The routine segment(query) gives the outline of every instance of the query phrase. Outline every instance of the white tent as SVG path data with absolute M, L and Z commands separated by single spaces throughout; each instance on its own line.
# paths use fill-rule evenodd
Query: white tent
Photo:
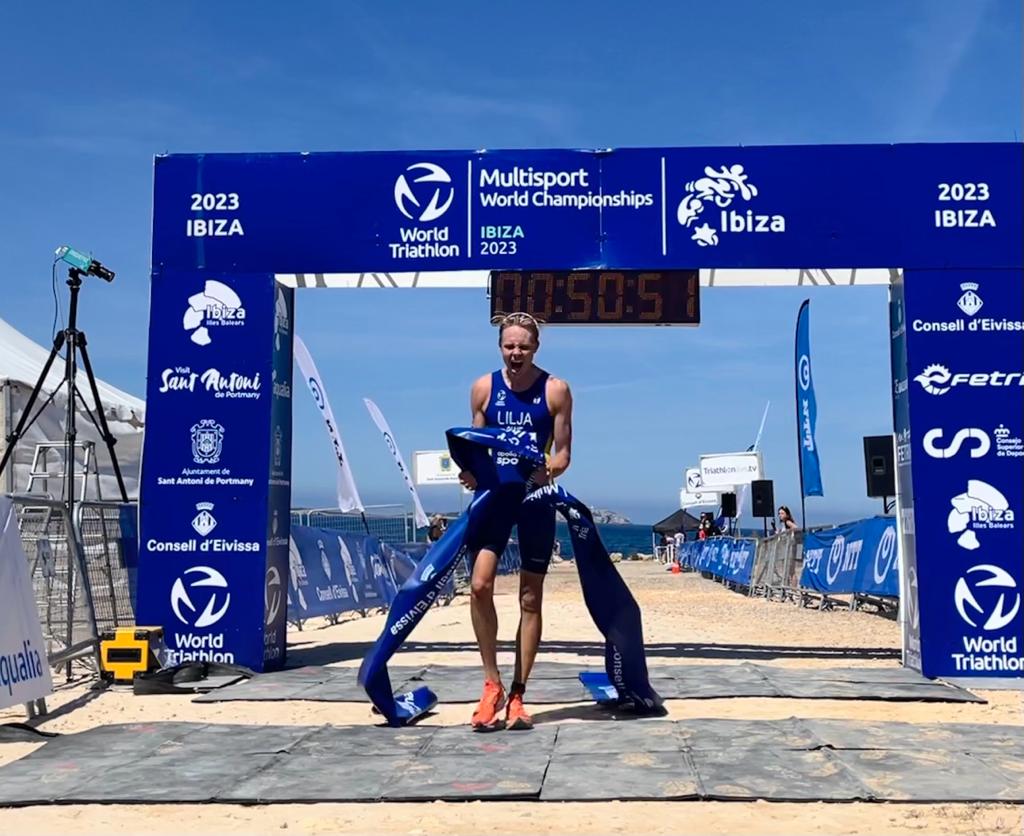
M 6 438 L 18 424 L 49 354 L 49 348 L 41 347 L 0 318 L 0 456 L 7 447 Z M 51 392 L 60 385 L 59 392 L 19 440 L 12 460 L 0 475 L 0 491 L 22 493 L 27 490 L 35 446 L 40 442 L 64 442 L 68 386 L 61 383 L 64 373 L 64 360 L 57 358 L 50 370 L 31 414 L 36 414 Z M 97 378 L 96 382 L 109 429 L 117 440 L 114 449 L 129 497 L 137 499 L 145 412 L 143 401 Z M 78 442 L 93 441 L 100 477 L 100 488 L 103 500 L 116 500 L 120 497 L 106 445 L 83 406 L 93 410 L 94 403 L 83 364 L 80 357 L 76 385 L 83 398 L 78 400 L 76 424 Z M 60 478 L 51 478 L 47 483 L 36 483 L 34 492 L 47 492 L 55 498 L 63 496 Z M 52 473 L 64 471 L 63 450 L 49 452 L 48 470 Z M 87 498 L 96 499 L 95 479 L 90 477 L 87 484 Z M 76 496 L 80 496 L 81 480 L 76 480 Z M 76 458 L 76 471 L 80 466 L 80 453 Z

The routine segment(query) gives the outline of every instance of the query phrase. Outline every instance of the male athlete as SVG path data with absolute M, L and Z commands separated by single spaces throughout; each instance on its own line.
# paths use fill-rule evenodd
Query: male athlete
M 542 630 L 541 608 L 544 579 L 552 553 L 555 535 L 554 508 L 546 503 L 522 504 L 527 492 L 560 476 L 570 466 L 572 400 L 568 384 L 534 365 L 534 357 L 539 347 L 539 323 L 530 315 L 518 313 L 506 316 L 499 322 L 499 342 L 504 368 L 479 378 L 470 389 L 473 427 L 501 427 L 526 436 L 548 457 L 539 467 L 534 462 L 504 453 L 495 453 L 499 482 L 488 517 L 468 545 L 472 562 L 471 616 L 483 663 L 485 679 L 483 694 L 471 721 L 474 730 L 531 729 L 534 723 L 522 704 L 526 686 L 537 652 Z M 506 704 L 506 694 L 497 665 L 496 652 L 498 623 L 492 594 L 499 560 L 517 523 L 522 566 L 520 577 L 520 620 L 516 642 L 515 674 L 508 695 L 505 722 L 499 716 Z M 463 470 L 459 478 L 469 490 L 478 485 L 472 473 Z

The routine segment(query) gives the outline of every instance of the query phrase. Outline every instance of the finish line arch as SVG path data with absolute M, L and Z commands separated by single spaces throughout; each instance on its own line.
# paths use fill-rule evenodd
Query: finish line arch
M 163 625 L 172 659 L 217 658 L 264 670 L 284 665 L 288 563 L 294 287 L 481 287 L 487 270 L 649 269 L 700 270 L 701 285 L 889 284 L 893 415 L 897 454 L 898 525 L 903 559 L 904 663 L 931 676 L 1024 676 L 1024 446 L 1024 199 L 1024 144 L 954 144 L 642 149 L 171 155 L 156 157 L 146 432 L 140 488 L 138 623 Z M 984 435 L 989 445 L 961 442 Z

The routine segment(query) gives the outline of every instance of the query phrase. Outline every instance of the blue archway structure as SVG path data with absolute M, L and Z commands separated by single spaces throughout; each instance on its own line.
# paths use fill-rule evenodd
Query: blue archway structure
M 642 149 L 169 155 L 156 158 L 146 432 L 141 484 L 138 619 L 163 626 L 173 662 L 194 658 L 229 660 L 261 670 L 284 665 L 290 488 L 293 291 L 279 277 L 294 274 L 444 272 L 496 269 L 742 269 L 755 285 L 758 272 L 814 267 L 881 269 L 890 279 L 891 346 L 905 663 L 931 676 L 1024 676 L 1024 520 L 1024 243 L 1024 144 L 1002 143 Z

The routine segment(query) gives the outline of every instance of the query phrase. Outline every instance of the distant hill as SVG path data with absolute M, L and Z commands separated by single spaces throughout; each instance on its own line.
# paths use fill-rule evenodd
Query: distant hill
M 631 521 L 623 515 L 606 509 L 590 508 L 595 522 L 599 524 L 631 524 Z

